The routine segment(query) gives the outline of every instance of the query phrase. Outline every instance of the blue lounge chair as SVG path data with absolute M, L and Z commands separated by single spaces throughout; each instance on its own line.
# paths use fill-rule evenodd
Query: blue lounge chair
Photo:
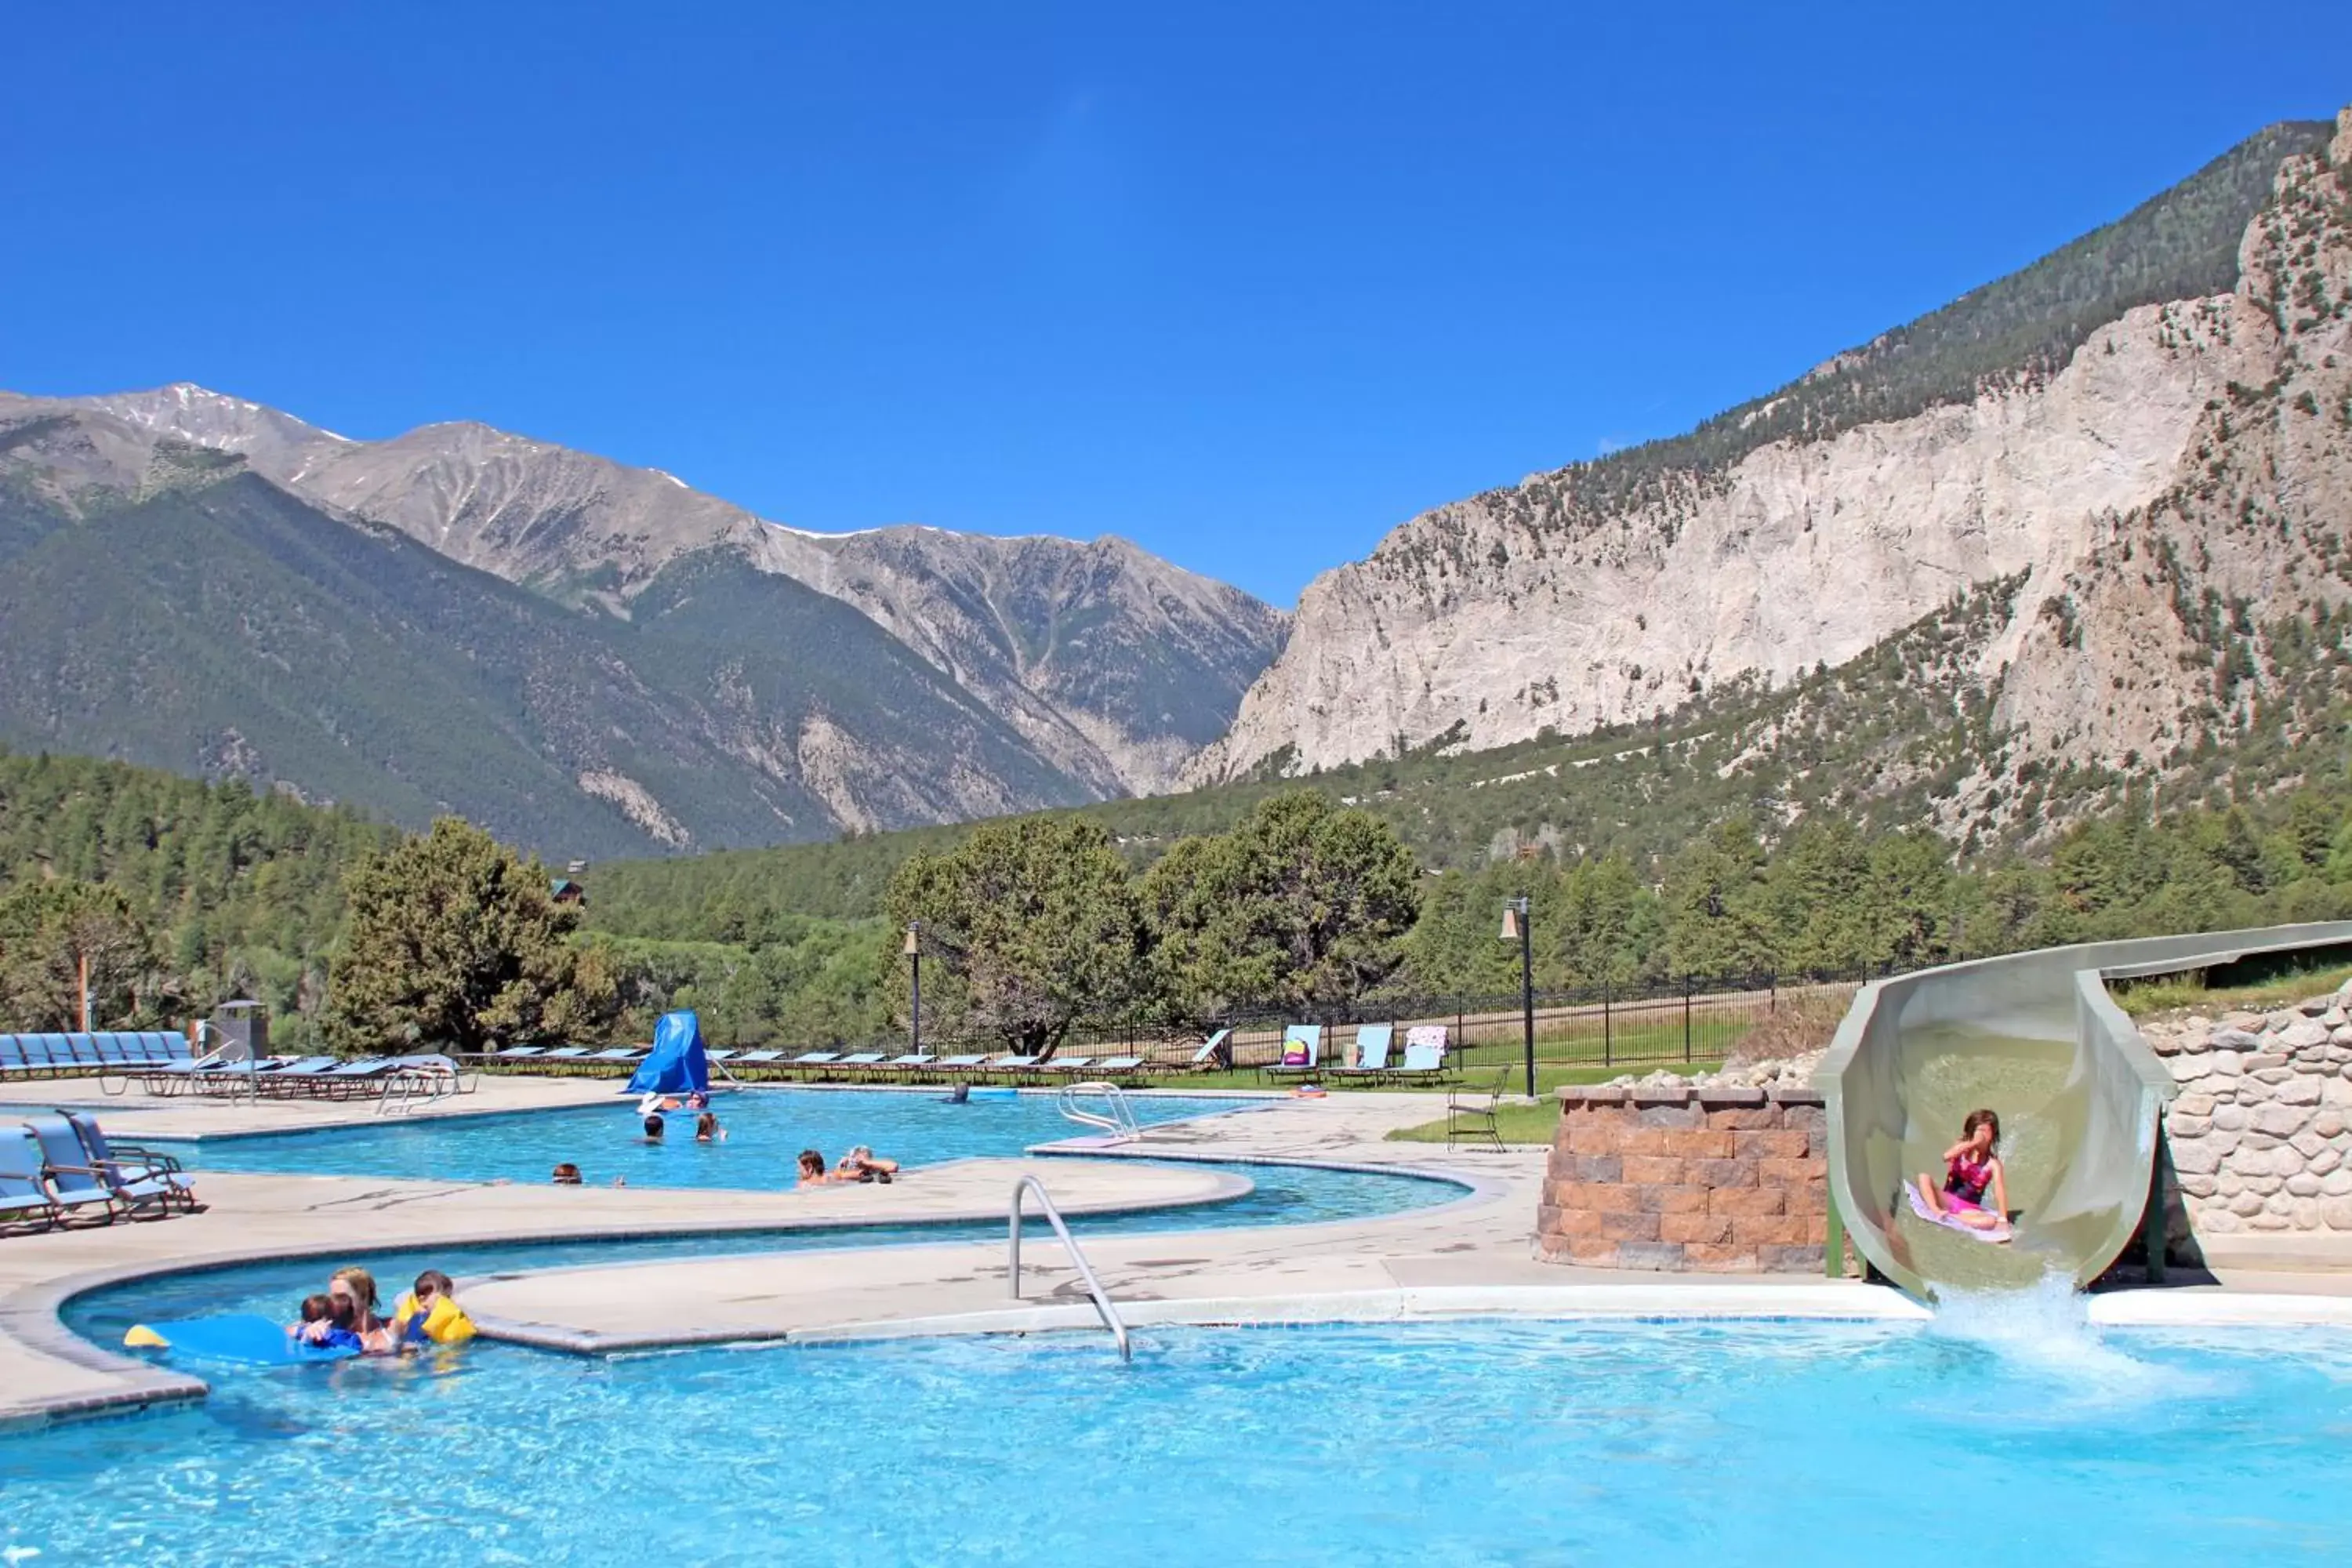
M 589 1057 L 592 1047 L 581 1046 L 567 1046 L 551 1049 L 545 1052 L 541 1060 L 577 1060 Z
M 1389 1060 L 1394 1032 L 1392 1024 L 1364 1025 L 1359 1028 L 1355 1047 L 1355 1060 L 1336 1069 L 1333 1076 L 1344 1079 L 1377 1081 L 1389 1076 L 1391 1070 Z
M 380 1092 L 383 1084 L 395 1069 L 390 1058 L 368 1058 L 344 1062 L 323 1073 L 315 1080 L 331 1099 L 346 1100 Z
M 936 1056 L 925 1053 L 908 1053 L 891 1059 L 886 1064 L 890 1069 L 912 1072 L 919 1072 L 933 1066 L 939 1059 Z
M 1294 1025 L 1286 1027 L 1280 1058 L 1277 1062 L 1261 1069 L 1265 1076 L 1307 1076 L 1318 1071 L 1322 1026 L 1318 1025 Z
M 734 1058 L 740 1054 L 736 1049 L 706 1050 L 706 1061 L 712 1064 L 722 1064 Z
M 118 1211 L 130 1212 L 89 1160 L 71 1125 L 59 1114 L 41 1114 L 26 1118 L 23 1124 L 38 1143 L 42 1159 L 41 1173 L 58 1212 L 61 1223 L 69 1223 L 73 1215 L 97 1210 L 99 1223 L 111 1222 Z
M 614 1063 L 635 1062 L 646 1053 L 640 1047 L 618 1047 L 595 1052 L 582 1059 L 597 1063 Z
M 1042 1058 L 1033 1055 L 1024 1055 L 1015 1052 L 1000 1056 L 986 1061 L 985 1069 L 988 1073 L 1013 1077 L 1034 1074 L 1040 1066 Z
M 168 1212 L 174 1208 L 192 1213 L 200 1209 L 190 1181 L 175 1160 L 133 1145 L 111 1145 L 96 1121 L 83 1113 L 67 1110 L 62 1116 L 74 1131 L 89 1163 L 121 1203 L 133 1212 L 151 1206 Z
M 257 1076 L 257 1083 L 266 1093 L 289 1095 L 310 1092 L 317 1081 L 332 1074 L 341 1065 L 341 1059 L 331 1055 L 302 1058 L 281 1065 L 267 1073 Z
M 1442 1041 L 1416 1040 L 1409 1033 L 1401 1066 L 1391 1076 L 1394 1081 L 1437 1081 L 1444 1076 L 1444 1047 Z
M 29 1128 L 20 1125 L 0 1125 L 0 1225 L 54 1226 L 62 1218 L 42 1173 L 44 1163 L 40 1145 Z
M 1094 1063 L 1093 1070 L 1098 1078 L 1109 1079 L 1138 1074 L 1145 1068 L 1143 1058 L 1132 1055 L 1122 1055 L 1099 1058 Z
M 742 1052 L 731 1058 L 730 1067 L 749 1066 L 764 1067 L 779 1064 L 785 1054 L 782 1049 L 763 1048 Z
M 974 1073 L 985 1068 L 989 1059 L 985 1053 L 951 1055 L 939 1058 L 935 1066 L 942 1071 Z
M 1230 1040 L 1233 1032 L 1231 1028 L 1221 1028 L 1211 1035 L 1185 1063 L 1187 1068 L 1192 1070 L 1228 1070 L 1232 1065 Z
M 1090 1056 L 1081 1056 L 1065 1057 L 1057 1055 L 1042 1063 L 1043 1070 L 1055 1073 L 1076 1073 L 1089 1069 L 1096 1059 Z
M 512 1061 L 537 1058 L 545 1054 L 547 1047 L 535 1046 L 517 1046 L 488 1053 L 489 1059 Z
M 24 1049 L 14 1034 L 0 1035 L 0 1078 L 30 1076 L 30 1069 L 26 1062 Z
M 887 1059 L 887 1053 L 867 1051 L 844 1055 L 835 1065 L 844 1068 L 849 1068 L 870 1071 L 883 1065 Z

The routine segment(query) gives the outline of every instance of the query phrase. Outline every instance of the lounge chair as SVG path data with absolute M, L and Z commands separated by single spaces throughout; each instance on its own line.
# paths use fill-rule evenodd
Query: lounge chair
M 1142 1058 L 1131 1054 L 1097 1058 L 1094 1063 L 1092 1070 L 1097 1077 L 1106 1079 L 1139 1075 L 1144 1069 L 1146 1065 Z
M 37 1142 L 42 1159 L 41 1176 L 56 1206 L 60 1223 L 69 1223 L 72 1215 L 99 1209 L 98 1223 L 109 1223 L 118 1212 L 131 1213 L 131 1205 L 117 1197 L 115 1191 L 90 1160 L 71 1125 L 61 1115 L 43 1114 L 26 1118 L 23 1124 Z
M 592 1047 L 582 1046 L 566 1046 L 547 1050 L 541 1059 L 572 1061 L 584 1058 L 592 1054 Z
M 177 1160 L 132 1144 L 111 1144 L 95 1120 L 85 1113 L 67 1110 L 61 1114 L 75 1134 L 89 1164 L 122 1204 L 134 1212 L 151 1205 L 168 1212 L 175 1208 L 193 1214 L 202 1208 Z
M 1376 1082 L 1391 1075 L 1389 1059 L 1394 1032 L 1392 1024 L 1364 1025 L 1359 1028 L 1355 1047 L 1355 1060 L 1333 1069 L 1332 1076 L 1339 1079 Z
M 1073 1074 L 1090 1069 L 1096 1059 L 1089 1056 L 1065 1057 L 1057 1055 L 1042 1062 L 1042 1070 L 1051 1073 Z
M 1222 1028 L 1212 1034 L 1185 1063 L 1187 1069 L 1195 1071 L 1227 1070 L 1232 1068 L 1231 1028 Z
M 1390 1076 L 1392 1082 L 1424 1081 L 1441 1081 L 1445 1072 L 1443 1045 L 1422 1041 L 1416 1042 L 1409 1037 L 1404 1050 L 1402 1063 Z
M 887 1053 L 876 1051 L 854 1053 L 841 1057 L 835 1065 L 845 1068 L 871 1068 L 886 1062 Z
M 0 1225 L 54 1226 L 62 1217 L 42 1174 L 44 1162 L 40 1144 L 29 1128 L 18 1124 L 0 1126 Z
M 885 1065 L 891 1070 L 906 1072 L 909 1074 L 919 1074 L 938 1062 L 938 1057 L 925 1053 L 908 1053 L 891 1059 Z
M 14 1034 L 0 1035 L 0 1078 L 30 1077 L 32 1070 L 26 1058 L 25 1050 Z
M 302 1058 L 278 1066 L 257 1077 L 256 1084 L 264 1093 L 289 1097 L 312 1091 L 316 1081 L 326 1077 L 341 1066 L 341 1058 L 331 1056 L 320 1056 Z
M 740 1053 L 736 1049 L 706 1050 L 706 1061 L 714 1065 L 725 1063 L 738 1057 Z
M 539 1058 L 545 1054 L 549 1047 L 535 1046 L 516 1046 L 488 1053 L 487 1059 L 503 1061 L 525 1060 Z
M 319 1076 L 318 1081 L 331 1098 L 343 1100 L 381 1093 L 384 1085 L 395 1069 L 390 1058 L 368 1058 L 344 1062 Z
M 646 1053 L 643 1048 L 635 1047 L 618 1047 L 592 1053 L 582 1059 L 595 1063 L 616 1063 L 634 1062 L 641 1058 Z
M 1035 1073 L 1042 1060 L 1041 1057 L 1013 1052 L 988 1060 L 985 1064 L 985 1070 L 990 1073 L 1015 1077 Z
M 1320 1025 L 1293 1025 L 1286 1027 L 1280 1058 L 1277 1062 L 1261 1069 L 1264 1075 L 1269 1077 L 1303 1077 L 1317 1073 L 1323 1029 Z
M 985 1053 L 952 1055 L 938 1058 L 936 1068 L 941 1071 L 960 1073 L 977 1074 L 986 1068 L 989 1059 Z

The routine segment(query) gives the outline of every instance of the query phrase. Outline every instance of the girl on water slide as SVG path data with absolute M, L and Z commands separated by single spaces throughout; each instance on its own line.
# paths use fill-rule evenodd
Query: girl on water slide
M 1917 1193 L 1930 1217 L 1947 1220 L 1973 1230 L 2001 1231 L 2008 1227 L 2008 1209 L 2002 1163 L 1994 1152 L 2000 1133 L 1997 1114 L 1988 1108 L 1971 1111 L 1963 1121 L 1962 1139 L 1945 1152 L 1946 1173 L 1939 1187 L 1932 1174 L 1922 1173 L 1917 1179 Z M 1992 1199 L 1990 1208 L 1985 1202 L 1989 1190 Z

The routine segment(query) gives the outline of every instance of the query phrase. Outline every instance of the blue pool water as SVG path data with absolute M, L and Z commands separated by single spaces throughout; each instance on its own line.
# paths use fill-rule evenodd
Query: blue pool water
M 1013 1155 L 1034 1144 L 1086 1135 L 1091 1131 L 1061 1117 L 1050 1095 L 1030 1094 L 951 1105 L 941 1093 L 776 1089 L 755 1089 L 714 1096 L 714 1108 L 729 1135 L 725 1142 L 695 1143 L 692 1115 L 672 1113 L 661 1145 L 646 1143 L 633 1098 L 615 1094 L 610 1105 L 454 1119 L 386 1120 L 362 1127 L 177 1142 L 152 1140 L 197 1170 L 370 1175 L 397 1178 L 545 1182 L 558 1163 L 579 1164 L 586 1181 L 600 1185 L 624 1175 L 631 1185 L 754 1189 L 790 1186 L 800 1150 L 814 1147 L 831 1163 L 860 1142 L 909 1165 L 971 1156 Z M 1139 1122 L 1150 1124 L 1213 1113 L 1247 1113 L 1252 1100 L 1137 1095 L 1128 1100 Z
M 234 1312 L 289 1317 L 302 1297 L 323 1288 L 327 1274 L 344 1262 L 366 1266 L 384 1287 L 402 1289 L 425 1268 L 436 1268 L 461 1279 L 520 1270 L 900 1244 L 1003 1239 L 1005 1225 L 992 1221 L 980 1224 L 906 1225 L 523 1244 L 503 1243 L 420 1250 L 370 1250 L 358 1237 L 349 1255 L 197 1270 L 133 1281 L 77 1297 L 65 1312 L 68 1324 L 101 1345 L 119 1346 L 124 1331 L 138 1321 Z M 1272 1164 L 1220 1164 L 1252 1184 L 1246 1195 L 1215 1204 L 1127 1214 L 1076 1216 L 1070 1221 L 1081 1240 L 1108 1233 L 1132 1234 L 1368 1218 L 1459 1199 L 1467 1190 L 1454 1182 L 1396 1173 Z
M 411 1363 L 345 1363 L 240 1378 L 204 1406 L 0 1442 L 0 1550 L 31 1564 L 313 1564 L 361 1552 L 411 1568 L 480 1563 L 1149 1564 L 1591 1564 L 2065 1563 L 2343 1563 L 2352 1552 L 2345 1450 L 2352 1431 L 2352 1336 L 2342 1332 L 1976 1336 L 1946 1326 L 1476 1323 L 1305 1330 L 1146 1330 L 1128 1367 L 1094 1334 L 577 1360 L 490 1345 Z

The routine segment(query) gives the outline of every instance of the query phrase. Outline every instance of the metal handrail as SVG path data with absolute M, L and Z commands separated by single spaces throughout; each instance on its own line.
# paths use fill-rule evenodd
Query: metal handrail
M 1009 1213 L 1009 1274 L 1011 1297 L 1021 1300 L 1021 1246 L 1024 1194 L 1034 1194 L 1080 1276 L 1104 1325 L 1112 1335 L 1123 1362 L 1132 1360 L 1128 1328 L 1069 1230 L 1055 1205 L 1036 1177 L 1025 1173 L 1018 1179 L 1012 1194 Z
M 1104 1130 L 1115 1142 L 1134 1142 L 1141 1137 L 1141 1130 L 1124 1091 L 1117 1084 L 1107 1081 L 1093 1081 L 1064 1085 L 1056 1098 L 1056 1110 L 1066 1120 Z M 1083 1093 L 1100 1093 L 1109 1108 L 1108 1113 L 1083 1110 L 1076 1105 L 1076 1097 Z

